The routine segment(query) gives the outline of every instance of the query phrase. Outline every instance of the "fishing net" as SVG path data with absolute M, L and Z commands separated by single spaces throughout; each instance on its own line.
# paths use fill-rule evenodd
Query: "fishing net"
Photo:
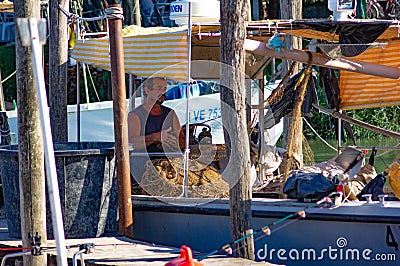
M 154 196 L 175 197 L 180 196 L 182 192 L 184 177 L 182 158 L 176 158 L 172 159 L 158 159 L 146 162 L 145 169 L 140 185 L 143 193 Z M 189 160 L 188 183 L 188 196 L 192 198 L 218 198 L 229 197 L 229 185 L 221 176 L 215 167 L 193 160 Z
M 310 75 L 311 77 L 312 63 L 312 56 L 309 52 L 309 57 L 308 64 L 306 68 L 301 74 L 298 79 L 294 87 L 297 91 L 298 90 L 296 102 L 294 107 L 293 114 L 288 136 L 288 140 L 286 150 L 286 161 L 284 165 L 283 180 L 285 183 L 288 178 L 290 171 L 293 167 L 293 163 L 300 160 L 295 157 L 301 157 L 302 143 L 302 138 L 299 139 L 297 136 L 302 136 L 302 106 L 307 90 L 307 86 Z M 283 190 L 281 192 L 281 196 L 284 197 Z
M 275 89 L 273 91 L 268 99 L 267 99 L 269 107 L 264 117 L 264 128 L 269 129 L 280 122 L 280 120 L 291 112 L 294 108 L 296 99 L 299 97 L 299 90 L 297 89 L 299 85 L 299 80 L 300 82 L 303 77 L 305 69 L 304 67 L 300 72 L 290 77 L 284 78 L 279 86 Z M 316 82 L 316 78 L 313 76 L 311 76 L 307 85 L 306 91 L 304 96 L 302 96 L 304 100 L 302 101 L 301 110 L 301 114 L 304 116 L 308 116 L 311 112 L 311 108 L 313 103 L 317 103 Z
M 303 133 L 302 139 L 302 143 L 303 157 L 304 165 L 314 165 L 315 163 L 314 154 L 306 138 Z

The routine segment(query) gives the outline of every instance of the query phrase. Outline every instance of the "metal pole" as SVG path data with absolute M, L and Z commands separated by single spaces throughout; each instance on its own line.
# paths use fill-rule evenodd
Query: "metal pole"
M 188 66 L 187 75 L 186 98 L 186 131 L 184 159 L 184 182 L 183 191 L 184 197 L 188 197 L 188 178 L 189 156 L 190 152 L 189 141 L 189 100 L 190 96 L 191 78 L 191 38 L 192 30 L 191 32 L 192 17 L 191 3 L 189 0 L 188 5 L 188 37 L 187 35 L 188 41 Z
M 340 118 L 336 118 L 338 119 L 337 121 L 338 125 L 337 129 L 338 131 L 337 135 L 338 145 L 337 150 L 339 155 L 341 152 L 341 139 L 342 123 L 342 119 Z M 339 112 L 340 113 L 342 113 L 341 109 Z
M 141 26 L 141 19 L 140 8 L 140 4 L 139 0 L 134 0 L 134 8 L 133 12 L 134 10 L 135 23 L 136 25 Z
M 90 101 L 89 98 L 88 86 L 87 82 L 86 65 L 85 63 L 82 63 L 82 69 L 83 73 L 84 85 L 86 100 L 86 102 L 88 105 Z
M 119 231 L 121 235 L 133 237 L 133 222 L 131 196 L 131 185 L 129 163 L 129 152 L 127 128 L 126 117 L 126 91 L 125 78 L 124 59 L 122 33 L 122 9 L 120 4 L 112 4 L 105 10 L 108 18 L 110 51 L 111 73 L 113 101 L 114 125 L 115 146 L 116 160 L 118 197 L 119 219 Z
M 85 264 L 83 257 L 83 254 L 87 251 L 83 249 L 81 250 L 80 250 L 75 253 L 74 254 L 72 259 L 73 265 L 74 266 L 78 266 L 78 258 L 77 260 L 78 255 L 80 255 L 81 261 L 81 265 L 84 266 Z
M 24 256 L 27 255 L 31 255 L 31 251 L 27 251 L 23 252 L 19 252 L 8 254 L 4 256 L 1 262 L 1 266 L 6 266 L 6 263 L 7 259 L 11 258 Z
M 260 84 L 259 95 L 259 120 L 259 151 L 259 173 L 258 180 L 259 184 L 261 184 L 265 177 L 265 163 L 263 159 L 261 162 L 262 155 L 264 155 L 265 149 L 265 144 L 264 131 L 265 133 L 264 124 L 264 95 L 265 89 L 264 80 L 264 76 L 263 74 L 262 79 L 259 80 Z
M 0 72 L 0 111 L 6 111 L 4 99 L 3 87 L 2 84 L 3 84 L 1 74 L 1 69 Z
M 42 135 L 44 136 L 43 140 L 44 144 L 46 173 L 48 185 L 48 191 L 52 217 L 53 228 L 56 241 L 57 251 L 57 265 L 67 265 L 67 257 L 63 224 L 60 200 L 56 167 L 51 130 L 49 115 L 49 108 L 47 104 L 46 90 L 42 65 L 42 53 L 41 46 L 39 42 L 39 35 L 37 22 L 36 18 L 31 18 L 28 20 L 30 33 L 30 43 L 32 50 L 32 64 L 38 98 Z
M 77 66 L 76 64 L 77 71 L 77 75 L 76 73 L 77 79 L 77 112 L 76 110 L 77 118 L 77 142 L 80 142 L 80 122 L 80 71 L 79 64 L 80 64 L 77 60 Z

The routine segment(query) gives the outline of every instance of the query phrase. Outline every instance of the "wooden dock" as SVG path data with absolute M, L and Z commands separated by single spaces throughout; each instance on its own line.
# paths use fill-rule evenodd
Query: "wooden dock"
M 86 265 L 90 266 L 127 265 L 147 265 L 162 266 L 173 259 L 180 256 L 180 252 L 179 248 L 169 247 L 152 244 L 134 240 L 124 237 L 102 237 L 98 238 L 76 239 L 66 239 L 67 253 L 69 265 L 72 265 L 72 259 L 75 253 L 79 250 L 79 246 L 83 244 L 93 244 L 94 247 L 91 253 L 82 255 Z M 225 256 L 214 256 L 201 261 L 205 266 L 212 265 L 212 266 L 235 265 L 277 265 L 264 262 L 256 262 L 238 258 L 229 258 Z M 11 238 L 8 233 L 7 222 L 3 215 L 0 218 L 0 248 L 11 247 L 18 247 L 22 243 L 20 239 Z M 56 250 L 49 253 L 48 265 L 56 265 Z M 47 247 L 55 247 L 55 240 L 48 240 Z M 1 252 L 2 256 L 11 251 L 6 252 Z M 80 260 L 80 255 L 77 259 Z

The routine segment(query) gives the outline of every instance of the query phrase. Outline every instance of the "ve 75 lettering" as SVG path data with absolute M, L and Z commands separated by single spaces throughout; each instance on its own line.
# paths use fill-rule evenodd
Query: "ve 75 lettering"
M 207 120 L 210 120 L 218 118 L 221 116 L 221 109 L 220 107 L 216 107 L 214 108 L 209 108 L 208 110 L 204 109 L 194 110 L 194 111 L 189 113 L 189 118 L 191 122 L 194 119 L 195 122 L 203 122 Z
M 219 107 L 214 107 L 216 108 L 212 108 L 208 109 L 208 115 L 209 113 L 208 119 L 215 119 L 220 117 L 221 115 L 221 108 Z

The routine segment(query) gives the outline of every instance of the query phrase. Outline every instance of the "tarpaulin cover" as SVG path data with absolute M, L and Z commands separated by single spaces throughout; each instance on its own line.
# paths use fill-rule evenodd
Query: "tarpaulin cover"
M 340 108 L 344 110 L 349 109 L 355 109 L 379 107 L 385 106 L 400 105 L 400 79 L 392 79 L 352 72 L 342 70 L 340 73 Z M 360 55 L 351 59 L 383 65 L 394 67 L 399 67 L 400 61 L 400 40 L 388 41 L 388 45 L 382 48 L 369 49 Z
M 170 28 L 160 27 L 144 28 L 133 25 L 123 29 L 122 33 L 123 37 L 125 68 L 125 73 L 146 77 L 155 75 L 160 76 L 165 76 L 172 79 L 183 81 L 187 80 L 188 43 L 187 40 L 187 27 Z M 108 38 L 91 38 L 93 39 L 78 40 L 73 50 L 72 57 L 78 61 L 93 65 L 103 69 L 110 70 L 109 46 L 109 42 Z

